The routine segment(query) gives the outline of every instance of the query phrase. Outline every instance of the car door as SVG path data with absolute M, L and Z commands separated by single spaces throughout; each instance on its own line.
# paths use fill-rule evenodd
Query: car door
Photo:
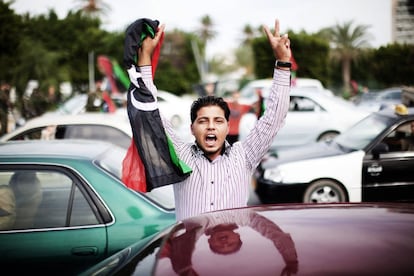
M 281 147 L 287 145 L 296 145 L 305 144 L 316 141 L 319 134 L 323 133 L 323 129 L 330 116 L 323 108 L 310 98 L 302 96 L 291 96 L 289 109 L 284 126 L 280 129 L 274 142 L 273 146 Z
M 403 145 L 411 133 L 407 129 L 408 124 L 404 123 L 399 126 L 392 132 L 374 146 L 374 148 L 384 146 L 384 149 L 377 158 L 371 152 L 365 156 L 364 160 L 362 176 L 362 184 L 363 188 L 362 195 L 363 201 L 399 201 L 414 200 L 414 151 L 412 148 L 408 149 Z
M 56 271 L 61 267 L 65 267 L 64 273 L 73 274 L 93 264 L 105 256 L 107 248 L 107 234 L 106 228 L 96 211 L 94 205 L 84 191 L 79 179 L 66 169 L 50 166 L 15 166 L 0 170 L 0 182 L 14 191 L 15 209 L 7 211 L 14 222 L 0 230 L 0 254 L 2 263 L 19 266 L 26 271 L 31 268 L 35 271 Z

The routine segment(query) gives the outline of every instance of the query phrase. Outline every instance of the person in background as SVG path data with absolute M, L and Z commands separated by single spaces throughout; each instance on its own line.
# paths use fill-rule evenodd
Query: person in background
M 172 141 L 180 160 L 186 163 L 192 170 L 191 174 L 181 182 L 173 184 L 175 203 L 176 219 L 179 220 L 210 211 L 247 206 L 252 175 L 261 160 L 270 147 L 275 136 L 284 124 L 289 106 L 291 56 L 290 41 L 287 34 L 281 35 L 279 31 L 279 21 L 276 19 L 273 34 L 267 26 L 263 28 L 276 60 L 273 75 L 273 82 L 264 113 L 257 122 L 245 140 L 230 145 L 226 140 L 229 130 L 230 109 L 222 97 L 209 96 L 201 97 L 194 101 L 190 110 L 191 122 L 191 130 L 196 142 L 188 143 L 180 140 L 179 136 L 174 133 L 174 129 L 168 121 L 163 119 L 165 129 Z M 138 49 L 137 69 L 140 79 L 155 97 L 158 90 L 153 82 L 151 59 L 153 53 L 162 36 L 165 26 L 161 25 L 153 37 L 147 36 Z
M 0 89 L 0 124 L 1 122 L 0 129 L 0 137 L 8 132 L 8 116 L 9 110 L 11 107 L 11 103 L 9 98 L 10 94 L 10 85 L 6 83 L 2 83 Z
M 228 105 L 230 109 L 229 126 L 229 132 L 226 138 L 227 140 L 230 144 L 231 145 L 239 140 L 239 126 L 241 117 L 251 109 L 252 107 L 249 105 L 244 104 L 240 103 L 240 91 L 238 90 L 234 90 L 236 91 L 233 91 L 231 100 L 227 101 Z

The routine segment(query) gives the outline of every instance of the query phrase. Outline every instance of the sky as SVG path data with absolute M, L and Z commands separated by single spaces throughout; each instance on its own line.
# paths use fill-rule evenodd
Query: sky
M 159 0 L 148 0 L 144 1 L 134 0 L 103 0 L 111 8 L 103 18 L 103 28 L 109 31 L 124 31 L 129 24 L 140 18 L 156 19 L 165 24 L 167 32 L 176 28 L 184 31 L 191 32 L 197 30 L 201 25 L 201 18 L 208 14 L 213 22 L 216 33 L 215 39 L 209 42 L 207 49 L 207 56 L 211 57 L 217 54 L 225 54 L 233 49 L 237 48 L 243 38 L 243 28 L 248 24 L 254 28 L 264 25 L 273 28 L 275 19 L 279 18 L 281 33 L 291 30 L 295 32 L 305 31 L 309 34 L 314 33 L 325 27 L 329 27 L 351 21 L 356 25 L 369 25 L 368 33 L 373 37 L 370 41 L 371 46 L 376 48 L 392 42 L 391 0 L 261 0 Z M 60 18 L 65 18 L 69 10 L 78 8 L 85 1 L 79 0 L 16 0 L 10 7 L 18 14 L 28 13 L 32 15 L 47 14 L 50 9 L 54 10 Z M 294 41 L 292 41 L 292 49 L 294 50 Z

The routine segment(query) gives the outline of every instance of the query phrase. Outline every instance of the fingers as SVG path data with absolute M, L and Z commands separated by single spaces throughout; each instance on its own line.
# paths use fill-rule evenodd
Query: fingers
M 274 35 L 272 35 L 270 30 L 269 29 L 266 25 L 263 25 L 263 29 L 268 39 L 269 39 Z
M 280 35 L 280 23 L 278 19 L 276 19 L 275 22 L 275 29 L 274 27 L 275 33 L 275 37 L 279 37 Z

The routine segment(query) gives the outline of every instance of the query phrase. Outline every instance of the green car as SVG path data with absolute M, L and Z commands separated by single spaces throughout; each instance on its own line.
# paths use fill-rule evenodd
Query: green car
M 79 140 L 54 140 L 50 141 L 32 140 L 0 143 L 0 264 L 17 275 L 29 272 L 35 274 L 74 275 L 120 250 L 139 240 L 146 240 L 175 222 L 175 217 L 172 191 L 165 190 L 156 194 L 157 189 L 150 193 L 142 194 L 127 188 L 120 179 L 123 159 L 127 150 L 106 142 Z

